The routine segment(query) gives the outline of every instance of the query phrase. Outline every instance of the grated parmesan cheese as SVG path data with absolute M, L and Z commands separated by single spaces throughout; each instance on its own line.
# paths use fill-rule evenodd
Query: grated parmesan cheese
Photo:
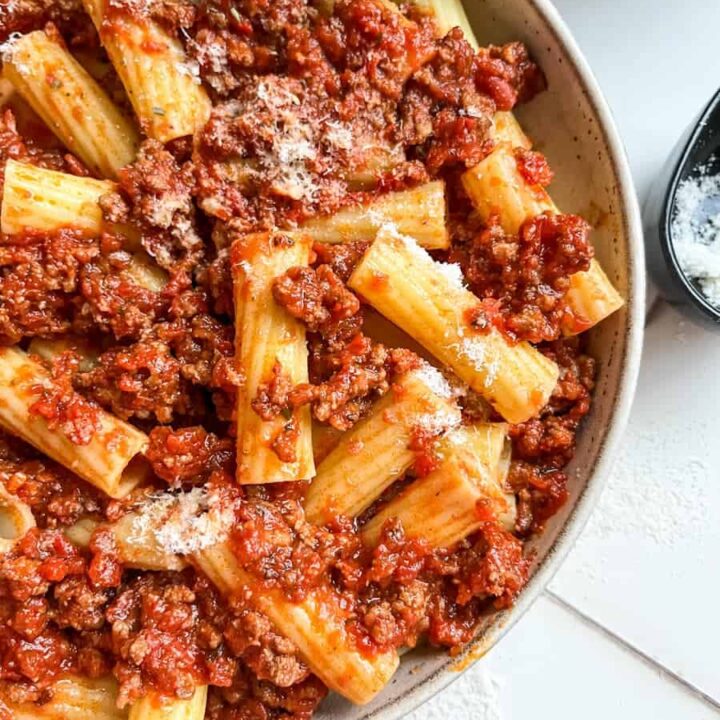
M 425 384 L 431 392 L 440 397 L 446 399 L 451 399 L 454 395 L 453 390 L 450 384 L 443 374 L 436 368 L 427 362 L 423 362 L 422 366 L 418 369 L 414 371 L 415 376 Z
M 462 417 L 460 409 L 454 405 L 449 405 L 445 408 L 440 409 L 433 413 L 429 414 L 420 415 L 415 422 L 415 427 L 423 430 L 433 435 L 439 435 L 452 430 L 460 426 L 462 422 Z
M 696 177 L 688 178 L 678 186 L 674 204 L 674 211 L 671 229 L 673 246 L 679 263 L 686 276 L 695 282 L 710 304 L 720 310 L 720 175 L 709 175 L 707 166 L 700 168 L 700 174 Z
M 16 43 L 24 36 L 19 32 L 13 32 L 8 37 L 0 46 L 0 59 L 4 63 L 13 62 L 13 57 L 15 50 Z M 14 63 L 18 72 L 22 75 L 27 75 L 31 74 L 32 70 L 28 65 Z
M 488 388 L 492 386 L 496 380 L 500 365 L 497 357 L 490 357 L 488 353 L 488 346 L 483 337 L 465 337 L 456 349 L 458 350 L 459 354 L 469 361 L 478 372 L 485 372 L 484 386 Z
M 259 102 L 263 104 L 274 119 L 270 152 L 260 154 L 259 160 L 262 166 L 273 174 L 272 186 L 276 192 L 296 200 L 313 200 L 319 190 L 308 167 L 308 163 L 317 160 L 317 142 L 314 126 L 301 118 L 296 109 L 302 104 L 300 98 L 279 83 L 259 82 L 256 89 L 256 95 Z
M 226 538 L 235 521 L 233 509 L 223 504 L 218 496 L 205 488 L 194 488 L 188 492 L 176 494 L 164 493 L 153 496 L 139 508 L 138 515 L 133 524 L 132 535 L 128 538 L 129 542 L 141 539 L 151 532 L 160 546 L 170 554 L 187 555 L 220 542 Z
M 390 234 L 395 238 L 401 241 L 409 252 L 420 261 L 425 262 L 429 261 L 433 263 L 437 272 L 445 278 L 454 289 L 462 290 L 466 289 L 464 278 L 460 265 L 456 263 L 445 263 L 434 260 L 427 250 L 421 247 L 414 238 L 400 233 L 397 227 L 394 223 L 383 221 L 381 225 L 381 229 Z M 376 214 L 374 219 L 371 214 L 371 220 L 382 217 L 376 210 L 369 211 Z

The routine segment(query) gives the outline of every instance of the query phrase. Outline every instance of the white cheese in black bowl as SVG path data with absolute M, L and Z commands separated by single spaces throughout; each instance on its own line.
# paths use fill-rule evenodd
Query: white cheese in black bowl
M 720 90 L 691 125 L 677 144 L 653 189 L 644 212 L 647 256 L 649 269 L 663 296 L 693 319 L 720 330 Z

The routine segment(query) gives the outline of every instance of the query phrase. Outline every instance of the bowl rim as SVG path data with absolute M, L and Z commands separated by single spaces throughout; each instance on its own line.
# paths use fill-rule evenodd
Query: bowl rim
M 672 231 L 672 215 L 678 190 L 683 172 L 686 168 L 692 154 L 706 127 L 709 117 L 720 110 L 720 87 L 689 126 L 691 131 L 683 145 L 672 171 L 662 202 L 658 232 L 663 257 L 671 273 L 675 276 L 690 302 L 708 319 L 716 323 L 720 322 L 720 309 L 713 306 L 691 281 L 682 268 L 675 251 L 675 243 Z
M 586 524 L 615 462 L 619 445 L 629 418 L 639 373 L 645 317 L 645 257 L 641 214 L 627 155 L 610 108 L 589 65 L 560 14 L 550 0 L 525 0 L 570 59 L 572 69 L 599 123 L 599 131 L 607 148 L 617 185 L 621 215 L 628 244 L 628 284 L 626 306 L 625 347 L 620 362 L 622 369 L 609 422 L 597 456 L 597 461 L 571 512 L 552 546 L 537 567 L 512 608 L 499 613 L 486 630 L 464 650 L 459 659 L 450 657 L 428 677 L 396 698 L 391 698 L 363 716 L 361 720 L 397 720 L 418 707 L 456 680 L 495 645 L 527 611 L 546 588 Z

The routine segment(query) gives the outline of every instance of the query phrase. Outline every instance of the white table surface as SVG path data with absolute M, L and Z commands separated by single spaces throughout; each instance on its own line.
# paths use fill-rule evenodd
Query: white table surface
M 720 376 L 720 335 L 708 333 L 683 320 L 675 310 L 662 303 L 648 325 L 638 393 L 622 452 L 600 503 L 582 537 L 542 598 L 497 647 L 442 694 L 410 715 L 408 720 L 576 720 L 702 720 L 720 717 Z M 680 134 L 720 84 L 720 0 L 555 0 L 589 61 L 613 110 L 627 148 L 641 203 Z

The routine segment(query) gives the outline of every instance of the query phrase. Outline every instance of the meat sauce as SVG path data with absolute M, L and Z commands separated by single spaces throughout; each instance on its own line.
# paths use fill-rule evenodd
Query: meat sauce
M 0 236 L 0 344 L 27 347 L 31 340 L 80 335 L 96 349 L 91 363 L 72 349 L 47 362 L 53 382 L 39 389 L 31 411 L 78 445 L 88 444 L 97 428 L 100 407 L 148 432 L 149 487 L 115 502 L 17 439 L 0 435 L 0 483 L 32 508 L 37 525 L 0 559 L 0 684 L 5 702 L 47 702 L 55 678 L 69 671 L 95 678 L 113 672 L 123 706 L 151 691 L 187 698 L 198 684 L 211 685 L 206 718 L 240 720 L 307 720 L 327 692 L 291 643 L 242 597 L 222 598 L 200 571 L 142 572 L 123 567 L 111 537 L 99 530 L 84 551 L 71 543 L 63 531 L 84 517 L 115 521 L 153 490 L 211 485 L 224 488 L 236 522 L 229 541 L 239 562 L 265 587 L 278 589 L 294 603 L 330 582 L 346 610 L 348 630 L 362 652 L 371 655 L 421 641 L 456 650 L 471 639 L 488 610 L 510 606 L 527 580 L 530 562 L 523 545 L 564 503 L 568 490 L 563 468 L 573 455 L 575 432 L 589 409 L 595 368 L 579 340 L 560 336 L 569 276 L 590 266 L 589 225 L 573 215 L 539 215 L 508 236 L 497 222 L 478 223 L 462 190 L 458 174 L 492 152 L 491 117 L 544 89 L 544 76 L 519 42 L 474 52 L 457 29 L 436 40 L 432 21 L 420 14 L 409 22 L 373 0 L 338 0 L 330 16 L 308 0 L 153 0 L 144 4 L 110 0 L 111 16 L 146 12 L 179 40 L 213 102 L 212 116 L 192 141 L 144 141 L 135 162 L 121 171 L 117 190 L 101 198 L 106 221 L 133 228 L 145 252 L 168 276 L 164 289 L 147 289 L 128 270 L 132 261 L 120 231 L 90 238 L 70 230 Z M 453 250 L 436 258 L 459 263 L 469 287 L 483 300 L 482 311 L 467 320 L 476 329 L 496 327 L 512 342 L 530 340 L 559 364 L 562 377 L 541 415 L 510 429 L 514 453 L 508 480 L 519 501 L 515 533 L 502 529 L 480 503 L 481 529 L 451 549 L 434 550 L 422 539 L 407 539 L 398 523 L 388 523 L 374 551 L 361 545 L 357 521 L 339 517 L 326 528 L 307 524 L 302 511 L 303 483 L 241 489 L 234 484 L 235 456 L 233 409 L 241 375 L 236 366 L 228 247 L 243 232 L 296 227 L 301 221 L 432 179 L 446 180 Z M 401 374 L 420 363 L 412 351 L 387 346 L 364 331 L 365 307 L 346 282 L 373 237 L 361 243 L 315 247 L 311 266 L 287 271 L 272 285 L 275 300 L 308 328 L 310 382 L 293 387 L 279 365 L 251 402 L 255 413 L 267 420 L 309 404 L 315 421 L 344 432 L 355 425 Z M 49 27 L 74 51 L 101 53 L 96 33 L 78 1 L 15 0 L 0 16 L 0 41 L 17 32 Z M 82 176 L 89 171 L 44 133 L 26 133 L 7 108 L 0 117 L 0 161 L 14 159 Z M 437 468 L 432 438 L 419 432 L 412 438 L 418 461 L 379 504 L 410 479 Z M 545 186 L 553 176 L 540 152 L 517 151 L 518 169 L 529 184 Z M 291 461 L 293 427 L 273 447 L 280 458 Z M 375 187 L 367 187 L 367 168 L 374 168 Z M 106 87 L 121 87 L 113 75 Z

